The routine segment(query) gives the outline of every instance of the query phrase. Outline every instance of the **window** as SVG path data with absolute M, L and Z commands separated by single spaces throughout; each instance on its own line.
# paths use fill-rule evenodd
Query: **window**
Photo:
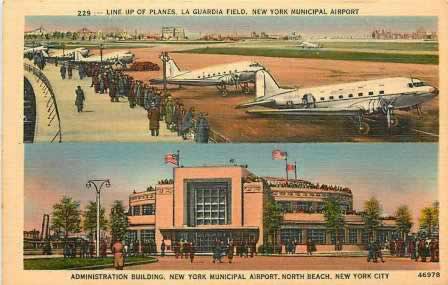
M 141 230 L 141 237 L 140 237 L 142 242 L 146 243 L 150 241 L 154 241 L 155 239 L 155 231 L 153 230 Z
M 320 100 L 323 101 L 326 99 L 324 97 L 320 97 Z
M 325 230 L 323 229 L 309 229 L 308 232 L 308 239 L 310 239 L 316 243 L 317 244 L 325 244 L 326 238 Z
M 382 90 L 378 92 L 380 93 L 378 94 L 384 94 L 386 93 Z
M 358 93 L 358 96 L 361 97 L 363 96 L 363 93 Z
M 356 229 L 349 229 L 349 243 L 352 244 L 357 244 L 357 238 L 358 230 Z
M 145 204 L 143 205 L 142 206 L 142 214 L 145 215 L 154 215 L 155 213 L 155 204 Z
M 330 96 L 329 99 L 332 100 L 334 99 L 334 96 Z
M 339 229 L 338 236 L 339 242 L 344 243 L 345 243 L 345 232 L 342 228 L 340 231 Z M 334 231 L 332 231 L 331 234 L 331 240 L 332 244 L 335 244 L 336 240 L 336 236 Z
M 137 239 L 137 231 L 135 230 L 129 230 L 127 233 L 127 237 L 128 241 L 136 241 Z
M 368 94 L 370 96 L 371 96 L 375 93 L 373 91 L 369 91 Z
M 412 83 L 408 83 L 408 87 L 413 88 L 413 84 Z
M 139 216 L 141 214 L 140 207 L 141 206 L 133 206 L 133 216 Z
M 351 98 L 353 97 L 353 94 L 349 94 L 348 97 Z
M 343 99 L 345 97 L 343 95 L 339 95 L 339 99 Z
M 280 238 L 282 243 L 284 244 L 289 241 L 295 241 L 298 243 L 304 243 L 303 240 L 303 230 L 301 229 L 289 228 L 291 229 L 281 229 L 280 232 Z

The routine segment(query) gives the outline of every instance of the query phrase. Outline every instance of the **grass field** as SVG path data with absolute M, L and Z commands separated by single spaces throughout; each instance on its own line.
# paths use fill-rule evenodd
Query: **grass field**
M 180 51 L 175 51 L 181 53 L 212 54 L 256 56 L 277 57 L 292 58 L 308 58 L 321 59 L 342 60 L 365 61 L 386 62 L 403 63 L 426 64 L 438 64 L 438 55 L 415 54 L 385 53 L 364 52 L 348 51 L 309 50 L 287 49 L 250 48 L 221 47 L 206 47 Z
M 370 41 L 368 42 L 320 42 L 324 48 L 332 48 L 355 49 L 363 49 L 384 50 L 407 51 L 438 51 L 438 42 L 374 42 Z
M 74 258 L 65 258 L 61 257 L 59 258 L 48 258 L 26 259 L 24 261 L 24 270 L 61 270 L 74 269 L 78 268 L 99 265 L 108 265 L 113 266 L 113 261 L 112 257 L 102 258 L 97 259 L 95 258 L 90 259 Z M 151 257 L 127 257 L 125 260 L 125 266 L 127 262 L 128 263 L 148 261 L 148 263 L 156 262 L 158 259 Z

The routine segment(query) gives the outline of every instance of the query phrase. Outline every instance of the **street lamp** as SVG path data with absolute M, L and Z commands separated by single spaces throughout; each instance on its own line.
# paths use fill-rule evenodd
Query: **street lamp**
M 100 50 L 100 59 L 101 65 L 102 67 L 103 57 L 103 50 L 104 46 L 102 42 L 99 46 Z
M 100 206 L 101 190 L 103 186 L 106 186 L 106 188 L 110 188 L 110 183 L 109 179 L 90 179 L 86 184 L 86 188 L 89 189 L 93 186 L 95 191 L 96 191 L 96 196 L 97 216 L 97 222 L 96 243 L 96 256 L 99 257 L 100 237 Z

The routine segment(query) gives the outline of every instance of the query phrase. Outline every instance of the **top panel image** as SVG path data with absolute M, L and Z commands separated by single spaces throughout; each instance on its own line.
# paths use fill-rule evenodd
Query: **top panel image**
M 275 142 L 437 142 L 439 135 L 439 63 L 437 17 L 407 16 L 303 16 L 299 17 L 285 16 L 154 16 L 148 17 L 126 16 L 96 16 L 88 17 L 66 16 L 26 16 L 25 21 L 24 46 L 24 143 L 91 142 L 208 143 Z

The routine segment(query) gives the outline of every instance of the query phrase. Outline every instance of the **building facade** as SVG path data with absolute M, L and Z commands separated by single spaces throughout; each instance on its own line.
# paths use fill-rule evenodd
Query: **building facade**
M 128 241 L 137 244 L 152 242 L 159 250 L 162 239 L 168 247 L 175 241 L 185 240 L 193 242 L 198 252 L 210 252 L 215 240 L 256 243 L 257 247 L 263 244 L 265 233 L 263 219 L 265 202 L 271 197 L 282 208 L 283 218 L 278 242 L 284 244 L 291 240 L 303 247 L 308 239 L 313 240 L 319 248 L 331 247 L 335 239 L 335 234 L 327 231 L 322 210 L 326 198 L 333 197 L 338 200 L 345 213 L 345 226 L 339 233 L 339 239 L 347 247 L 359 248 L 367 243 L 368 234 L 365 230 L 361 215 L 353 211 L 353 197 L 350 189 L 338 186 L 321 185 L 298 179 L 288 180 L 282 178 L 254 176 L 245 166 L 226 166 L 180 167 L 173 168 L 173 180 L 162 180 L 158 185 L 143 192 L 135 192 L 129 196 L 129 224 Z M 394 219 L 384 219 L 372 238 L 381 241 L 389 240 L 396 230 Z

